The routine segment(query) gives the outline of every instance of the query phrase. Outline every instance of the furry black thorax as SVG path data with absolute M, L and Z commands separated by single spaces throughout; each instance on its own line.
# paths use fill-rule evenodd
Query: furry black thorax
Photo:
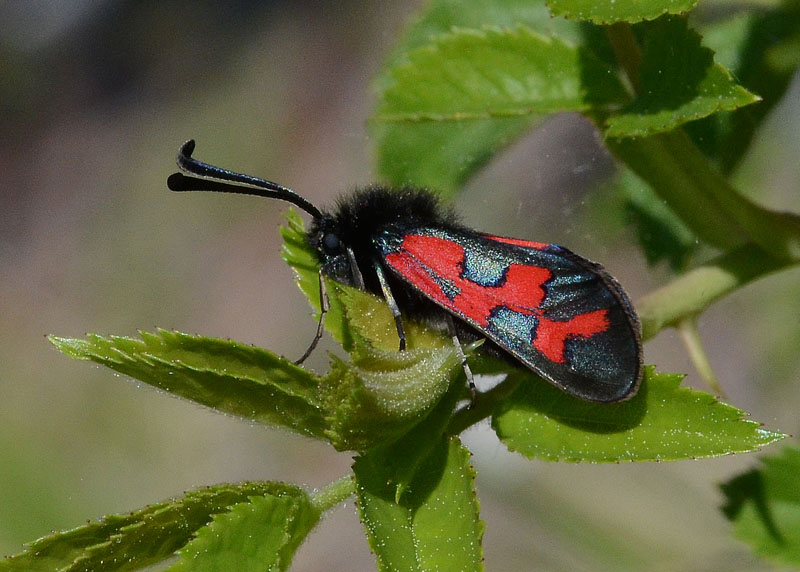
M 324 273 L 340 283 L 355 285 L 351 264 L 346 248 L 350 249 L 363 276 L 366 289 L 376 295 L 382 293 L 374 273 L 374 265 L 380 263 L 380 254 L 376 249 L 374 238 L 389 224 L 411 229 L 427 226 L 435 226 L 449 228 L 462 228 L 453 210 L 442 205 L 434 194 L 424 189 L 407 188 L 393 189 L 376 186 L 356 190 L 340 199 L 332 211 L 324 210 L 321 217 L 315 218 L 307 234 L 308 240 L 319 254 Z

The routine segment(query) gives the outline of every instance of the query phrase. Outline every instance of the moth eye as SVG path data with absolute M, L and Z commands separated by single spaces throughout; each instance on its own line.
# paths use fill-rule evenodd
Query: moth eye
M 322 249 L 329 253 L 333 253 L 339 251 L 341 245 L 340 241 L 336 235 L 332 233 L 326 233 L 322 238 L 321 243 Z

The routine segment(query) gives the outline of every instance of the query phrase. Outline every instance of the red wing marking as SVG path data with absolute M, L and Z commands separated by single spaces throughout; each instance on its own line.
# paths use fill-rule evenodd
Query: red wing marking
M 551 244 L 525 240 L 485 234 L 485 237 L 494 241 L 538 250 L 543 250 L 550 246 Z
M 496 287 L 484 286 L 461 277 L 465 255 L 464 247 L 454 241 L 432 236 L 408 234 L 404 237 L 400 250 L 386 255 L 386 262 L 403 276 L 437 303 L 458 313 L 485 329 L 489 329 L 489 321 L 495 308 L 502 307 L 524 315 L 536 315 L 537 324 L 533 347 L 554 363 L 565 363 L 564 351 L 566 339 L 574 337 L 590 337 L 609 328 L 606 308 L 579 315 L 565 321 L 552 321 L 542 316 L 539 307 L 547 294 L 543 284 L 553 276 L 548 268 L 525 264 L 509 264 L 503 284 Z M 548 245 L 512 239 L 502 239 L 506 243 L 529 247 L 534 244 Z
M 588 338 L 596 334 L 607 330 L 610 324 L 607 317 L 608 309 L 602 309 L 577 315 L 566 321 L 552 321 L 540 315 L 533 346 L 553 362 L 562 363 L 566 361 L 564 354 L 565 342 L 568 338 L 579 337 Z
M 465 256 L 464 248 L 455 242 L 436 237 L 417 235 L 407 235 L 403 240 L 401 252 L 386 255 L 387 262 L 425 293 L 442 305 L 458 312 L 484 328 L 488 327 L 491 310 L 501 305 L 530 316 L 541 303 L 546 295 L 542 285 L 552 276 L 549 270 L 540 267 L 513 264 L 509 266 L 504 284 L 499 287 L 491 288 L 477 284 L 461 277 L 462 266 Z M 447 282 L 454 295 L 451 299 L 442 288 L 442 282 Z

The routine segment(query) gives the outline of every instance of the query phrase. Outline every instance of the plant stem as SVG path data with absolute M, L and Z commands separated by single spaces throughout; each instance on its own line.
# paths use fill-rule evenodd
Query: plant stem
M 681 336 L 696 370 L 712 391 L 720 397 L 726 397 L 715 374 L 704 348 L 697 326 L 697 319 L 694 315 L 683 319 L 677 324 L 677 328 Z
M 692 168 L 678 151 L 679 144 L 672 132 L 638 139 L 610 139 L 605 142 L 613 153 L 650 185 L 653 189 L 696 235 L 706 243 L 724 250 L 735 248 L 747 242 L 745 233 L 725 212 L 708 189 L 716 185 L 724 185 L 729 192 L 736 192 L 728 187 L 727 182 L 706 163 L 705 167 Z
M 705 190 L 715 184 L 727 186 L 727 181 L 711 169 L 706 158 L 702 157 L 704 165 L 690 167 L 680 155 L 675 133 L 682 133 L 681 129 L 670 133 L 664 133 L 642 138 L 608 139 L 606 143 L 610 150 L 653 188 L 666 203 L 699 238 L 711 245 L 724 249 L 734 248 L 747 241 L 743 232 L 713 198 L 716 193 L 710 193 Z M 606 27 L 606 34 L 620 66 L 631 85 L 635 94 L 639 94 L 642 53 L 630 24 L 621 22 Z M 687 138 L 679 143 L 693 145 Z
M 506 379 L 490 390 L 484 393 L 480 394 L 473 407 L 465 407 L 455 412 L 447 428 L 447 433 L 451 435 L 458 435 L 471 426 L 490 416 L 495 410 L 498 404 L 514 391 L 519 384 L 519 379 L 512 371 L 507 375 Z
M 349 474 L 339 479 L 312 493 L 311 498 L 313 506 L 322 513 L 339 504 L 355 493 L 355 482 L 353 474 Z
M 800 217 L 794 214 L 774 212 L 754 203 L 739 193 L 702 153 L 682 129 L 639 139 L 607 140 L 609 148 L 652 187 L 695 233 L 708 244 L 727 250 L 749 242 L 756 243 L 772 256 L 789 260 L 800 260 Z
M 730 251 L 702 266 L 694 269 L 677 278 L 668 284 L 646 295 L 637 302 L 636 307 L 642 324 L 643 338 L 647 339 L 652 337 L 665 327 L 674 326 L 684 318 L 697 315 L 719 298 L 756 279 L 796 263 L 769 256 L 757 245 L 750 243 Z

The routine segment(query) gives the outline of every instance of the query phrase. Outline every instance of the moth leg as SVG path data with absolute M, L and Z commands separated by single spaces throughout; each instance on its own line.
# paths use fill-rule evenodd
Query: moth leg
M 452 315 L 448 313 L 446 317 L 448 332 L 451 336 L 462 364 L 469 387 L 471 395 L 469 408 L 471 408 L 475 405 L 477 397 L 477 392 L 473 374 L 468 364 L 466 356 L 463 351 L 461 344 L 456 332 L 455 325 Z
M 382 268 L 376 261 L 373 265 L 379 282 L 385 299 L 394 317 L 396 328 L 399 339 L 399 350 L 402 351 L 406 349 L 406 337 L 400 311 L 392 294 Z
M 330 302 L 327 291 L 322 270 L 321 267 L 318 273 L 320 297 L 320 315 L 316 333 L 310 345 L 302 356 L 293 363 L 296 365 L 300 365 L 309 357 L 316 347 L 323 334 L 325 314 L 330 310 Z
M 346 251 L 351 270 L 352 275 L 355 286 L 359 289 L 363 291 L 365 290 L 365 285 L 362 274 L 358 265 L 352 248 L 348 247 L 347 246 Z

